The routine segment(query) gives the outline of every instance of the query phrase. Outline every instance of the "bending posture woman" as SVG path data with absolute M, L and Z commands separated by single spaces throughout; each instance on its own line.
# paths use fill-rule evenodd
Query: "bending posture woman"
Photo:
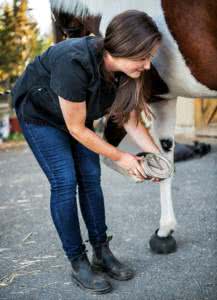
M 52 219 L 62 243 L 63 248 L 72 266 L 72 277 L 80 287 L 95 293 L 105 293 L 111 290 L 111 283 L 96 271 L 96 267 L 117 280 L 126 280 L 133 277 L 133 271 L 118 261 L 109 248 L 109 239 L 106 234 L 107 228 L 105 220 L 104 200 L 100 182 L 100 171 L 99 154 L 113 160 L 119 166 L 141 179 L 146 178 L 139 162 L 140 158 L 132 154 L 121 151 L 98 136 L 93 130 L 93 120 L 107 115 L 126 130 L 143 151 L 147 152 L 160 153 L 158 148 L 149 134 L 140 121 L 140 112 L 144 110 L 147 116 L 151 114 L 146 103 L 143 78 L 143 73 L 150 68 L 151 59 L 155 54 L 160 44 L 161 35 L 151 18 L 143 12 L 133 10 L 124 12 L 116 16 L 107 27 L 105 38 L 91 36 L 66 40 L 53 46 L 27 66 L 25 71 L 15 84 L 13 91 L 13 101 L 23 133 L 34 155 L 49 181 L 51 189 L 51 198 L 50 202 Z M 81 210 L 88 232 L 89 240 L 93 248 L 93 268 L 89 262 L 81 236 L 78 217 L 76 198 L 76 190 L 77 184 L 79 189 L 79 202 Z

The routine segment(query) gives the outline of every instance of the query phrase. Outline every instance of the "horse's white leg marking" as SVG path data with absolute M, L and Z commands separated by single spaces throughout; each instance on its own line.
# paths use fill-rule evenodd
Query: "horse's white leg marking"
M 174 133 L 176 122 L 176 100 L 166 100 L 156 103 L 152 103 L 151 107 L 156 117 L 152 124 L 151 133 L 155 140 L 162 150 L 164 154 L 169 160 L 174 161 Z M 157 235 L 161 237 L 165 237 L 169 235 L 171 231 L 174 231 L 176 224 L 176 220 L 173 208 L 171 188 L 172 182 L 172 178 L 164 180 L 160 184 L 160 197 L 161 209 L 160 226 Z M 163 151 L 160 142 L 161 139 L 168 139 L 172 141 L 172 145 L 171 149 L 167 152 Z

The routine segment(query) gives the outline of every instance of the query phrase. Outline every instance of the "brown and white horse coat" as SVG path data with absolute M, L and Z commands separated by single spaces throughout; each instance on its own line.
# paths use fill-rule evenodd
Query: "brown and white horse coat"
M 95 23 L 100 24 L 100 32 L 104 34 L 106 26 L 113 16 L 125 10 L 132 9 L 136 9 L 144 11 L 152 17 L 163 35 L 162 45 L 153 61 L 152 69 L 147 73 L 147 78 L 150 84 L 150 92 L 151 96 L 150 103 L 153 111 L 157 117 L 153 122 L 151 131 L 157 143 L 161 146 L 160 141 L 165 140 L 171 141 L 171 150 L 164 153 L 169 159 L 173 160 L 174 140 L 174 132 L 176 121 L 176 100 L 178 96 L 193 98 L 198 97 L 213 98 L 217 97 L 217 0 L 184 0 L 180 1 L 162 0 L 111 0 L 107 1 L 97 0 L 82 0 L 78 1 L 68 0 L 50 0 L 52 9 L 57 19 L 60 12 L 65 12 L 69 16 L 73 16 L 71 25 L 74 26 L 85 10 L 92 16 L 92 21 L 95 15 Z M 176 223 L 172 202 L 171 187 L 171 183 L 172 179 L 167 179 L 160 183 L 161 201 L 161 211 L 160 226 L 157 233 L 158 237 L 166 237 L 175 229 Z M 99 29 L 97 25 L 94 30 L 89 29 L 90 32 L 99 33 Z M 119 140 L 111 137 L 110 141 L 114 140 L 117 145 Z M 80 37 L 86 33 L 83 27 L 83 33 L 80 31 Z M 155 101 L 160 99 L 165 101 Z

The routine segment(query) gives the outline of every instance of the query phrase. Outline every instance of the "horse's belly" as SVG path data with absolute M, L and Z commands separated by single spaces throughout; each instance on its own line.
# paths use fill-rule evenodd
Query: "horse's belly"
M 163 43 L 155 62 L 156 67 L 164 80 L 167 83 L 170 90 L 173 95 L 191 97 L 217 97 L 217 36 L 214 32 L 217 30 L 215 14 L 209 11 L 211 3 L 212 5 L 212 10 L 217 13 L 217 5 L 214 1 L 200 2 L 178 1 L 162 0 L 163 9 L 159 8 L 161 12 L 157 17 L 153 16 L 163 34 Z

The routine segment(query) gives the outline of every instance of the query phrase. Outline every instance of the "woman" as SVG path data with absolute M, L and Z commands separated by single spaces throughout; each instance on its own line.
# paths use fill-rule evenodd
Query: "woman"
M 93 129 L 93 121 L 106 114 L 126 130 L 133 138 L 143 151 L 148 152 L 159 153 L 159 150 L 148 132 L 140 122 L 139 115 L 142 110 L 151 115 L 145 102 L 145 93 L 142 74 L 145 70 L 150 68 L 151 59 L 155 54 L 160 44 L 161 35 L 151 18 L 142 12 L 133 10 L 124 12 L 116 16 L 109 24 L 106 32 L 105 39 L 94 37 L 88 37 L 66 40 L 51 47 L 44 53 L 29 64 L 23 74 L 17 81 L 13 90 L 13 100 L 23 133 L 36 158 L 49 181 L 51 188 L 51 213 L 53 221 L 62 243 L 65 253 L 72 265 L 72 277 L 80 287 L 95 293 L 105 293 L 111 290 L 111 283 L 101 275 L 95 272 L 97 268 L 102 270 L 112 277 L 118 280 L 126 280 L 133 277 L 133 271 L 118 261 L 109 248 L 109 239 L 106 234 L 107 227 L 105 221 L 104 200 L 100 182 L 100 173 L 99 154 L 113 160 L 119 166 L 141 179 L 146 178 L 139 162 L 141 158 L 118 149 L 97 136 Z M 76 200 L 76 188 L 78 184 L 79 190 L 79 202 L 83 218 L 87 228 L 90 242 L 93 248 L 93 269 L 87 256 L 80 232 Z

